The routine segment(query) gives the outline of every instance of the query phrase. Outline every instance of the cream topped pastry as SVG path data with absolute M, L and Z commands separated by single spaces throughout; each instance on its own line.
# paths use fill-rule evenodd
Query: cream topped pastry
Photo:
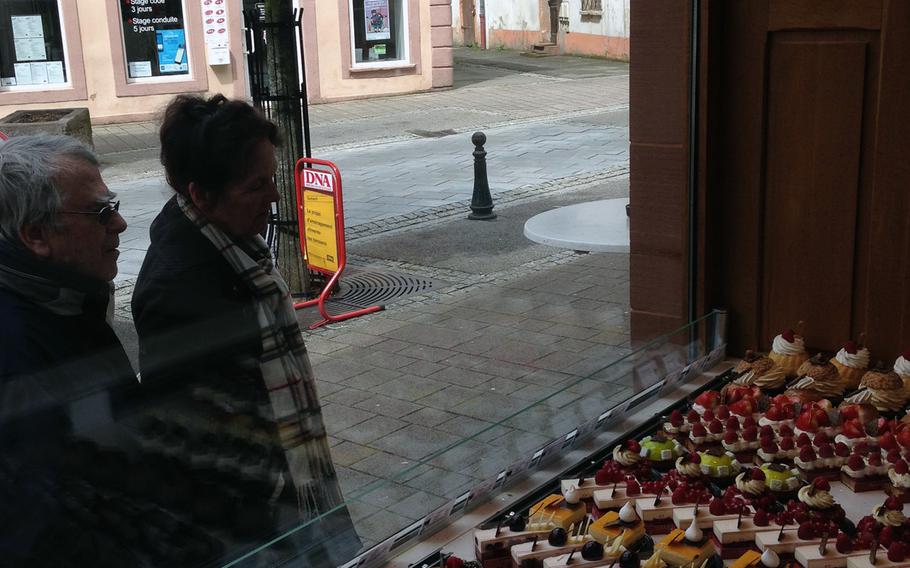
M 765 475 L 760 468 L 755 468 L 748 472 L 743 472 L 737 475 L 735 479 L 735 488 L 745 495 L 756 496 L 765 492 L 766 488 Z
M 772 345 L 773 353 L 780 355 L 799 355 L 805 353 L 805 347 L 803 337 L 795 334 L 792 330 L 787 330 L 776 336 L 773 341 Z
M 814 479 L 812 483 L 799 489 L 797 496 L 799 500 L 814 509 L 828 509 L 834 507 L 836 504 L 833 497 L 830 493 L 830 485 L 826 479 L 820 477 Z
M 910 489 L 910 473 L 907 462 L 901 458 L 895 463 L 893 468 L 888 471 L 888 477 L 894 487 L 902 489 Z
M 874 406 L 878 410 L 884 412 L 897 412 L 903 407 L 907 400 L 907 392 L 904 386 L 904 382 L 896 372 L 890 371 L 879 365 L 874 369 L 866 372 L 859 385 L 864 388 L 857 393 L 845 399 L 844 404 L 866 404 Z
M 797 371 L 799 380 L 785 392 L 785 396 L 794 396 L 806 400 L 819 400 L 823 398 L 831 398 L 841 396 L 846 388 L 841 379 L 836 367 L 830 363 L 830 358 L 821 353 L 801 364 Z
M 889 497 L 884 504 L 874 508 L 872 515 L 875 521 L 883 525 L 893 527 L 901 527 L 906 521 L 906 517 L 903 512 L 903 504 L 900 499 L 893 497 Z
M 783 387 L 787 378 L 784 369 L 768 356 L 749 350 L 734 370 L 741 375 L 733 380 L 733 384 L 749 386 L 754 386 L 765 389 L 773 389 Z
M 843 347 L 837 352 L 831 362 L 837 369 L 842 382 L 848 391 L 856 389 L 863 374 L 869 366 L 870 362 L 870 353 L 867 348 L 859 346 L 851 340 L 844 343 Z
M 692 453 L 677 458 L 675 465 L 677 472 L 684 477 L 697 478 L 702 476 L 701 465 L 701 459 L 698 453 Z
M 629 467 L 636 465 L 641 461 L 642 457 L 640 454 L 641 450 L 637 441 L 633 440 L 628 440 L 625 444 L 621 444 L 614 447 L 613 452 L 613 459 L 622 466 Z
M 797 334 L 792 330 L 788 329 L 775 337 L 772 343 L 772 349 L 767 356 L 778 364 L 783 370 L 788 377 L 797 375 L 797 370 L 802 363 L 810 357 L 806 352 L 803 337 Z

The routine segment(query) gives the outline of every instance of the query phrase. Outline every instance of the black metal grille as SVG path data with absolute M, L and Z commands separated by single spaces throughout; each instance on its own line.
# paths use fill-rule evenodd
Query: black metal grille
M 299 252 L 298 225 L 293 175 L 294 165 L 302 155 L 309 157 L 311 153 L 302 21 L 303 9 L 287 9 L 286 13 L 269 14 L 264 5 L 253 4 L 254 8 L 243 11 L 247 50 L 247 61 L 250 85 L 250 96 L 255 106 L 277 125 L 282 143 L 276 152 L 279 165 L 275 180 L 281 195 L 265 236 L 278 264 L 295 293 L 303 292 L 301 285 L 306 279 Z
M 440 281 L 429 279 L 407 274 L 363 270 L 345 274 L 341 281 L 338 292 L 326 304 L 338 304 L 363 308 L 377 304 L 382 304 L 401 297 L 440 288 L 445 284 Z

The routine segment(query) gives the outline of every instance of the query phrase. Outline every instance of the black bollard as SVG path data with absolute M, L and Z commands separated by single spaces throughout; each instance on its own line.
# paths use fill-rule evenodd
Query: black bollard
M 467 218 L 473 220 L 492 220 L 498 216 L 491 211 L 494 206 L 490 192 L 486 168 L 486 152 L 483 147 L 487 139 L 483 132 L 475 132 L 472 136 L 472 142 L 475 146 L 474 155 L 474 183 L 472 199 L 470 207 L 472 211 Z

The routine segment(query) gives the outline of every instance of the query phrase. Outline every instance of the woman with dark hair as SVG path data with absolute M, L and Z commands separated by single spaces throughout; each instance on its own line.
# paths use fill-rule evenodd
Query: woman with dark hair
M 229 449 L 242 464 L 246 456 L 268 485 L 253 510 L 281 502 L 298 507 L 300 518 L 308 520 L 341 504 L 342 498 L 331 458 L 310 364 L 286 283 L 275 268 L 262 236 L 279 195 L 273 180 L 277 167 L 274 148 L 278 143 L 277 128 L 248 103 L 217 95 L 207 100 L 182 94 L 168 104 L 160 131 L 161 160 L 174 193 L 150 227 L 151 242 L 134 290 L 132 308 L 139 339 L 142 385 L 152 394 L 164 397 L 172 414 L 193 414 L 181 419 L 197 430 L 190 434 Z M 250 525 L 250 507 L 233 504 L 238 525 Z

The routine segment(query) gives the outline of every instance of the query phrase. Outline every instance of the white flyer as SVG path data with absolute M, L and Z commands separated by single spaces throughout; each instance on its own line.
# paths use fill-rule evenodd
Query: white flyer
M 62 84 L 66 82 L 62 61 L 50 61 L 46 63 L 48 83 L 51 84 Z
M 136 78 L 151 77 L 152 75 L 151 61 L 140 61 L 136 62 L 132 61 L 128 62 L 129 78 Z
M 14 68 L 15 76 L 17 85 L 28 85 L 32 84 L 31 67 L 30 63 L 15 63 Z
M 16 84 L 16 78 L 14 77 L 3 77 L 1 78 L 0 79 L 0 86 L 15 86 Z
M 38 85 L 43 84 L 47 84 L 48 82 L 47 64 L 44 61 L 39 63 L 30 63 L 31 70 L 32 84 Z
M 36 38 L 14 38 L 14 44 L 17 61 L 38 61 L 46 59 L 46 51 L 43 36 Z
M 11 20 L 14 38 L 42 38 L 43 40 L 44 35 L 42 17 L 39 15 L 27 15 L 25 16 L 11 16 Z

